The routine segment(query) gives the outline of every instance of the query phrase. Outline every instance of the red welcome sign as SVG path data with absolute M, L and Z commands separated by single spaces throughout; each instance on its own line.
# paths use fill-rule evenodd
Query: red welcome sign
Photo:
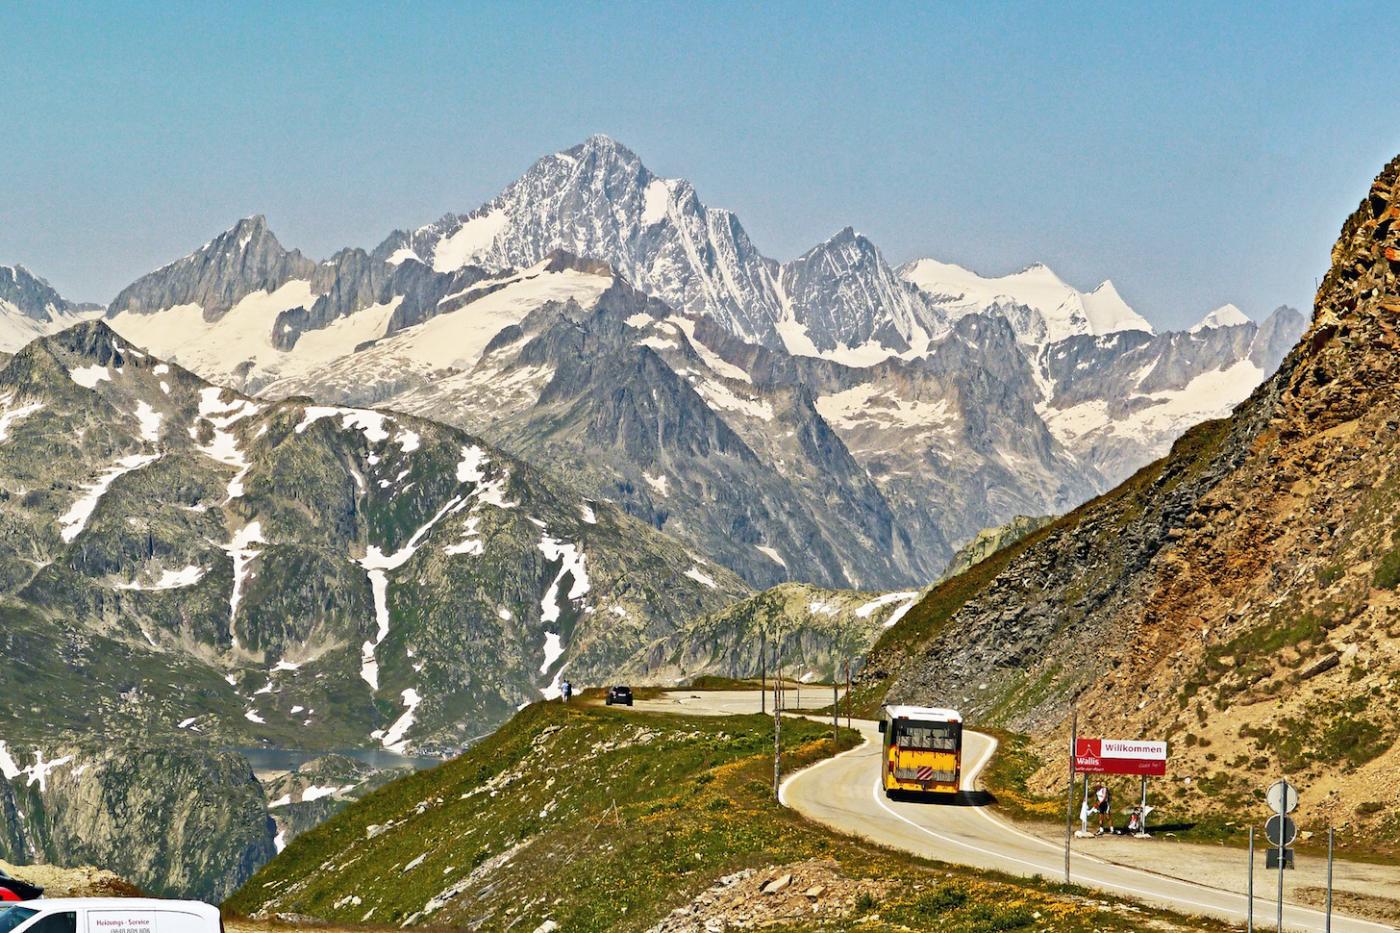
M 1166 741 L 1129 740 L 1090 738 L 1077 738 L 1075 750 L 1075 771 L 1081 773 L 1142 775 L 1147 776 L 1164 776 L 1166 772 L 1167 746 Z

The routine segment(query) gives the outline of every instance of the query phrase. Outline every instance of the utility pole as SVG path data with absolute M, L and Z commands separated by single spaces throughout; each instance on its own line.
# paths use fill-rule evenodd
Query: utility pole
M 833 711 L 833 744 L 838 743 L 839 717 L 840 710 L 839 705 L 840 700 L 839 693 L 839 669 L 833 669 L 833 703 L 832 707 Z
M 783 761 L 783 705 L 778 698 L 778 691 L 781 691 L 781 677 L 773 682 L 773 800 L 781 800 L 778 796 L 778 789 L 780 785 L 783 769 L 781 765 Z
M 846 695 L 845 699 L 846 711 L 846 725 L 849 730 L 852 726 L 851 693 L 852 686 L 851 663 L 849 655 L 846 660 Z
M 761 714 L 766 714 L 766 693 L 767 689 L 766 676 L 766 630 L 760 631 L 760 670 L 761 688 L 760 692 L 761 702 Z
M 1072 710 L 1069 750 L 1069 772 L 1065 835 L 1065 855 L 1064 859 L 1065 879 L 1066 884 L 1070 884 L 1071 848 L 1072 830 L 1071 826 L 1073 810 L 1075 767 L 1075 756 L 1077 741 L 1077 705 Z

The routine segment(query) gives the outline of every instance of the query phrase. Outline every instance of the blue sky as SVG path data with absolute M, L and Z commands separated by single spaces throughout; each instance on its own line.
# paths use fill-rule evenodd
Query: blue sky
M 705 203 L 736 210 L 758 247 L 780 260 L 794 257 L 849 223 L 873 238 L 893 263 L 925 254 L 999 274 L 1040 259 L 1080 288 L 1111 277 L 1127 300 L 1158 325 L 1181 326 L 1228 300 L 1258 318 L 1282 302 L 1306 307 L 1340 225 L 1383 163 L 1400 149 L 1400 27 L 1373 4 L 968 4 L 964 5 L 706 4 L 127 4 L 6 5 L 0 9 L 0 122 L 0 262 L 23 262 L 75 299 L 107 300 L 134 277 L 188 252 L 242 216 L 264 212 L 283 243 L 322 258 L 343 245 L 372 246 L 391 230 L 477 207 L 540 156 L 604 131 L 633 148 L 656 173 L 691 178 Z

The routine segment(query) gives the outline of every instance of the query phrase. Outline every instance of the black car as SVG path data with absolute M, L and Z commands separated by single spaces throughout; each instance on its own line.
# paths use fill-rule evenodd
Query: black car
M 630 707 L 633 706 L 633 696 L 630 687 L 626 686 L 614 686 L 609 689 L 606 699 L 606 705 L 623 704 Z

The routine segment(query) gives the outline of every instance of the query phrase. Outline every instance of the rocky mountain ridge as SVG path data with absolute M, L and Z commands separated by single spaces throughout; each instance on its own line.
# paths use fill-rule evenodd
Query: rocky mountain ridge
M 848 228 L 789 264 L 759 255 L 734 215 L 704 207 L 690 184 L 660 179 L 615 140 L 595 137 L 540 161 L 480 210 L 387 238 L 375 251 L 344 250 L 320 264 L 279 246 L 261 217 L 249 218 L 201 249 L 134 284 L 109 308 L 109 321 L 127 338 L 216 382 L 276 398 L 301 395 L 352 407 L 385 405 L 466 427 L 532 462 L 566 464 L 570 482 L 682 540 L 760 588 L 791 579 L 837 588 L 885 589 L 924 585 L 976 531 L 1022 514 L 1055 514 L 1082 502 L 1161 453 L 1191 423 L 1226 412 L 1271 370 L 1303 324 L 1300 316 L 1279 311 L 1269 321 L 1156 335 L 1108 283 L 1081 294 L 1041 265 L 995 280 L 926 259 L 894 271 L 873 243 Z M 642 333 L 629 339 L 613 315 L 588 314 L 610 290 L 640 292 L 627 316 Z M 701 453 L 676 430 L 692 421 L 725 440 Z M 608 349 L 607 364 L 581 367 L 568 357 L 574 345 Z M 635 406 L 648 379 L 658 401 Z M 551 313 L 558 322 L 551 335 L 539 329 Z

